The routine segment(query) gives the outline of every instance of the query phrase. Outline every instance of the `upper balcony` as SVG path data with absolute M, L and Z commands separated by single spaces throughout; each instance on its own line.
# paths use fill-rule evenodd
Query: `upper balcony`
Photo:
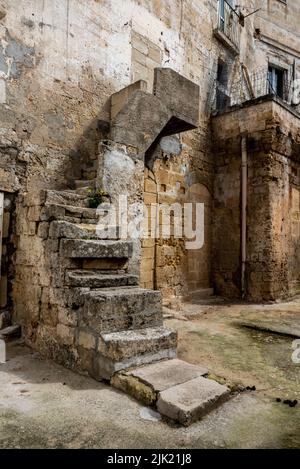
M 287 70 L 274 67 L 270 65 L 260 67 L 254 72 L 249 74 L 248 69 L 242 64 L 240 68 L 240 72 L 235 74 L 234 79 L 226 77 L 222 80 L 218 76 L 212 84 L 212 88 L 210 106 L 213 116 L 234 107 L 243 105 L 248 102 L 252 102 L 260 98 L 273 97 L 279 102 L 288 107 L 299 116 L 300 110 L 299 97 L 295 88 L 293 78 L 288 76 Z
M 215 37 L 219 40 L 236 55 L 240 54 L 239 53 L 240 45 L 240 17 L 239 15 L 230 3 L 233 1 L 227 0 L 218 0 L 218 23 L 216 28 L 214 32 Z

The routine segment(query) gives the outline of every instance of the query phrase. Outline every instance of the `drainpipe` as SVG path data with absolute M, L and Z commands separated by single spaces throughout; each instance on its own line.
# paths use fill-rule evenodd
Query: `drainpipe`
M 4 211 L 4 192 L 0 192 L 0 280 L 1 278 L 1 265 L 2 249 L 2 245 L 3 237 L 2 239 L 3 233 L 3 229 Z
M 246 265 L 247 249 L 247 194 L 247 168 L 248 164 L 247 145 L 247 135 L 243 134 L 241 142 L 242 161 L 241 168 L 241 258 L 242 262 L 241 269 L 241 286 L 242 298 L 244 298 L 246 293 L 245 280 Z

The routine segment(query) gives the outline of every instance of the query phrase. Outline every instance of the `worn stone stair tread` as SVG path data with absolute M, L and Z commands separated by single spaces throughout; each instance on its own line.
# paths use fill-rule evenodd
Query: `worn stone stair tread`
M 136 285 L 130 285 L 132 286 L 113 287 L 101 288 L 97 289 L 93 289 L 85 293 L 86 295 L 91 296 L 95 298 L 109 298 L 126 297 L 130 298 L 132 296 L 141 295 L 154 296 L 161 299 L 161 292 L 158 290 L 151 290 L 142 288 Z
M 199 377 L 186 382 L 167 389 L 159 393 L 157 404 L 158 411 L 163 415 L 173 420 L 181 423 L 182 425 L 187 426 L 200 419 L 212 410 L 229 398 L 230 392 L 228 388 L 212 380 L 203 377 Z
M 129 330 L 118 332 L 101 334 L 99 340 L 99 352 L 101 352 L 103 356 L 109 357 L 115 361 L 118 361 L 132 356 L 138 354 L 153 353 L 166 348 L 175 348 L 177 334 L 174 332 L 162 326 L 160 327 L 147 328 L 139 330 Z
M 101 288 L 90 290 L 80 289 L 80 303 L 82 304 L 81 315 L 81 322 L 83 327 L 87 327 L 92 330 L 97 334 L 110 333 L 128 330 L 143 329 L 150 327 L 159 327 L 163 325 L 161 310 L 161 291 L 146 290 L 135 286 L 127 286 L 129 287 L 107 288 Z
M 71 286 L 79 287 L 100 288 L 118 287 L 125 286 L 131 286 L 138 285 L 138 277 L 133 275 L 127 274 L 120 274 L 100 273 L 96 270 L 83 270 L 76 270 L 70 271 L 66 273 L 66 282 Z
M 53 190 L 46 190 L 46 196 L 45 203 L 48 205 L 53 204 L 57 204 L 77 206 L 88 207 L 88 200 L 86 194 L 79 194 L 72 190 L 65 190 L 61 191 Z
M 78 206 L 77 206 L 58 203 L 56 204 L 46 204 L 46 207 L 49 208 L 53 207 L 54 208 L 60 208 L 71 214 L 81 216 L 79 217 L 93 219 L 98 219 L 99 217 L 97 214 L 97 209 L 93 208 Z
M 60 254 L 63 256 L 73 258 L 109 258 L 122 259 L 130 257 L 132 250 L 132 243 L 124 240 L 102 240 L 68 239 L 62 239 L 60 249 Z
M 119 332 L 100 334 L 99 338 L 98 351 L 101 357 L 99 364 L 103 377 L 107 378 L 111 378 L 113 374 L 121 370 L 146 364 L 176 356 L 177 333 L 161 326 L 159 327 L 152 327 L 141 329 L 128 330 Z
M 198 365 L 194 365 L 176 358 L 175 359 L 160 362 L 128 371 L 127 373 L 141 381 L 145 384 L 151 386 L 156 393 L 198 377 L 206 375 L 208 372 L 207 368 Z
M 118 240 L 120 231 L 119 227 L 113 227 L 111 226 L 104 230 L 97 229 L 97 225 L 92 223 L 88 223 L 88 220 L 82 219 L 76 223 L 68 222 L 70 221 L 60 220 L 52 221 L 49 232 L 49 237 L 54 238 L 82 239 L 105 239 Z

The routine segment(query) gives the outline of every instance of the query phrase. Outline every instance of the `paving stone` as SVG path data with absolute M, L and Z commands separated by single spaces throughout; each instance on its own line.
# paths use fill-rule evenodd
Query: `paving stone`
M 146 384 L 150 386 L 156 391 L 162 391 L 174 386 L 204 375 L 208 373 L 208 370 L 204 367 L 193 365 L 179 359 L 165 361 L 156 363 L 133 370 L 128 373 L 142 381 Z
M 165 390 L 160 393 L 157 403 L 157 408 L 160 413 L 171 419 L 180 422 L 183 426 L 188 426 L 192 423 L 198 420 L 222 403 L 229 397 L 229 389 L 225 386 L 221 385 L 215 381 L 201 377 L 199 377 Z

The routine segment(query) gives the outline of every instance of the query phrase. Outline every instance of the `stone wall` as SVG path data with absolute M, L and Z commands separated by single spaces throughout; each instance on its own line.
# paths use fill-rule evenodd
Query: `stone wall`
M 211 284 L 211 224 L 212 194 L 204 184 L 197 183 L 197 173 L 191 171 L 189 155 L 184 144 L 184 133 L 181 139 L 174 137 L 165 137 L 161 139 L 153 154 L 146 155 L 146 162 L 151 168 L 146 167 L 145 172 L 144 201 L 148 207 L 150 220 L 148 224 L 150 229 L 152 223 L 156 224 L 159 235 L 157 239 L 146 239 L 142 241 L 141 285 L 147 288 L 157 288 L 161 290 L 165 298 L 176 297 L 186 297 L 190 292 L 204 288 L 209 288 Z M 204 219 L 205 223 L 205 239 L 204 246 L 200 249 L 186 249 L 186 238 L 184 234 L 184 221 L 183 212 L 185 203 L 191 203 L 193 208 L 193 215 L 195 216 L 197 203 L 203 203 L 205 207 Z M 169 240 L 162 236 L 163 224 L 168 220 L 163 218 L 161 212 L 159 217 L 151 218 L 151 204 L 174 206 L 176 210 L 170 214 L 171 228 L 171 236 Z M 174 237 L 174 223 L 182 228 L 183 237 Z M 211 187 L 212 181 L 211 171 L 208 171 L 206 183 Z M 195 227 L 195 217 L 192 225 Z
M 0 123 L 1 151 L 3 155 L 0 162 L 0 189 L 22 193 L 44 188 L 59 189 L 73 186 L 76 179 L 92 180 L 96 177 L 99 141 L 107 136 L 111 108 L 109 99 L 112 94 L 138 79 L 145 80 L 148 91 L 152 92 L 153 70 L 158 65 L 170 67 L 201 86 L 200 129 L 183 138 L 185 149 L 183 155 L 177 155 L 178 165 L 188 157 L 191 177 L 197 174 L 195 183 L 205 178 L 212 179 L 213 166 L 209 148 L 209 98 L 215 76 L 219 55 L 228 56 L 222 45 L 212 38 L 212 28 L 217 22 L 217 2 L 169 0 L 161 2 L 139 1 L 92 1 L 88 3 L 81 0 L 56 2 L 48 0 L 41 2 L 26 0 L 22 2 L 2 0 L 1 4 L 0 35 L 0 104 L 1 110 Z M 23 246 L 16 246 L 17 250 L 23 250 Z
M 248 159 L 247 226 L 246 297 L 256 301 L 266 301 L 289 296 L 299 291 L 299 216 L 299 154 L 300 122 L 299 117 L 281 104 L 269 99 L 251 103 L 247 107 L 235 109 L 214 119 L 215 136 L 219 138 L 217 150 L 217 170 L 215 186 L 214 233 L 214 280 L 217 291 L 226 296 L 241 296 L 241 135 L 246 136 Z M 222 128 L 223 137 L 221 137 L 219 128 Z
M 205 247 L 195 255 L 187 253 L 179 246 L 165 246 L 160 246 L 162 256 L 156 277 L 157 286 L 167 294 L 176 294 L 211 285 L 211 261 L 210 256 L 212 241 L 210 228 L 211 200 L 214 196 L 214 177 L 217 146 L 211 134 L 210 117 L 219 59 L 228 64 L 228 76 L 235 80 L 241 78 L 241 64 L 245 65 L 251 74 L 259 66 L 267 67 L 268 61 L 284 66 L 292 73 L 295 60 L 295 71 L 299 73 L 299 59 L 297 29 L 299 21 L 299 8 L 295 2 L 285 5 L 277 0 L 265 0 L 259 13 L 246 18 L 245 27 L 241 29 L 240 54 L 236 57 L 214 37 L 213 30 L 217 24 L 217 0 L 168 0 L 160 1 L 138 0 L 71 1 L 0 0 L 0 190 L 12 194 L 17 203 L 12 218 L 16 216 L 24 226 L 12 225 L 12 237 L 17 254 L 8 258 L 8 270 L 13 272 L 16 258 L 18 275 L 16 282 L 23 276 L 24 285 L 31 276 L 32 265 L 22 261 L 22 256 L 31 256 L 30 247 L 32 232 L 38 229 L 17 196 L 45 188 L 56 189 L 73 188 L 76 180 L 94 181 L 98 168 L 98 143 L 108 136 L 112 109 L 110 96 L 137 80 L 145 80 L 143 91 L 152 92 L 155 66 L 169 67 L 200 86 L 199 115 L 199 128 L 181 137 L 181 150 L 170 157 L 173 167 L 167 183 L 158 182 L 156 188 L 162 199 L 172 193 L 171 200 L 177 200 L 178 182 L 184 179 L 183 189 L 188 198 L 190 186 L 199 187 L 192 197 L 206 202 L 206 226 Z M 239 188 L 236 178 L 237 167 L 227 169 L 229 155 L 223 166 L 217 161 L 216 206 L 220 198 L 221 178 L 227 179 L 228 184 L 224 190 L 229 191 L 232 208 L 227 208 L 221 218 L 229 231 L 227 269 L 231 285 L 229 294 L 238 295 L 239 255 L 232 247 L 239 234 L 238 222 Z M 159 157 L 155 171 L 164 179 L 165 163 Z M 297 231 L 297 210 L 293 209 L 293 237 Z M 245 14 L 255 10 L 257 1 L 251 1 Z M 297 284 L 296 269 L 289 281 L 292 286 Z M 170 270 L 175 268 L 174 283 L 170 282 Z M 21 240 L 20 230 L 25 230 L 28 240 Z M 21 287 L 15 289 L 14 300 L 21 294 Z M 170 268 L 167 257 L 175 255 Z M 293 207 L 298 196 L 292 192 Z M 295 252 L 297 238 L 292 238 Z M 218 257 L 217 245 L 213 259 Z M 153 275 L 148 273 L 146 283 Z
M 14 277 L 14 270 L 13 263 L 10 261 L 13 259 L 15 248 L 13 232 L 15 220 L 14 219 L 15 202 L 13 194 L 8 193 L 3 193 L 3 207 L 1 207 L 2 214 L 0 218 L 2 222 L 2 226 L 0 230 L 2 239 L 1 256 L 1 266 L 0 289 L 0 329 L 9 324 L 12 314 L 12 281 Z

